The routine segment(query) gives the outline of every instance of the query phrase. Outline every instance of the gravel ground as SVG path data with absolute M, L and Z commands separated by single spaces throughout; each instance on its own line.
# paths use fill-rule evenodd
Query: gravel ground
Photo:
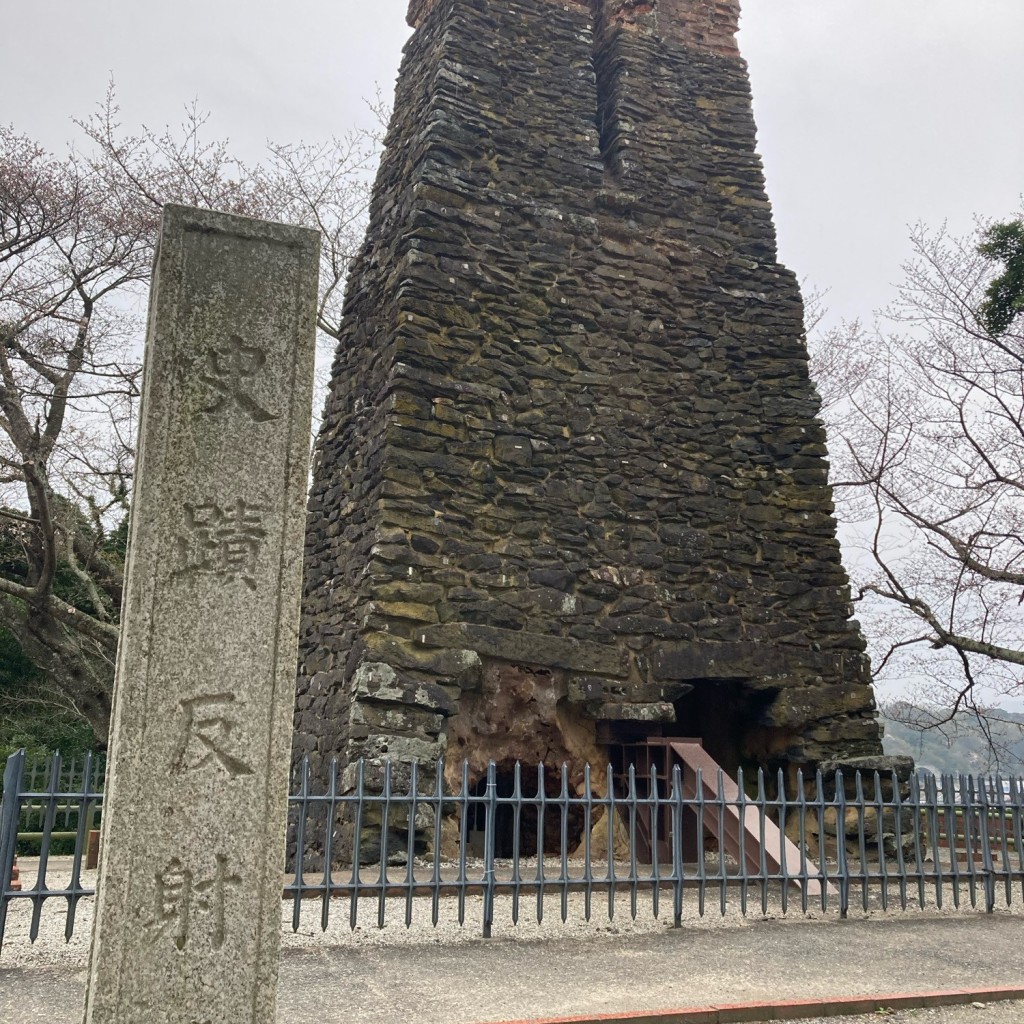
M 438 926 L 433 926 L 431 897 L 415 896 L 408 905 L 404 894 L 387 896 L 382 927 L 378 927 L 379 901 L 373 892 L 360 898 L 354 930 L 350 923 L 351 904 L 347 896 L 329 900 L 327 926 L 322 928 L 323 902 L 318 899 L 303 899 L 297 928 L 293 928 L 294 901 L 282 901 L 282 948 L 286 950 L 372 946 L 449 946 L 479 941 L 483 914 L 483 896 L 467 894 L 461 916 L 458 898 L 446 896 L 438 900 Z M 672 929 L 672 891 L 661 890 L 659 918 L 653 916 L 651 886 L 639 887 L 634 916 L 629 886 L 618 886 L 615 895 L 614 916 L 609 920 L 609 895 L 606 889 L 593 892 L 588 923 L 584 893 L 571 891 L 565 898 L 565 921 L 561 892 L 546 892 L 543 903 L 543 921 L 537 922 L 537 896 L 527 889 L 519 899 L 519 923 L 514 925 L 512 896 L 495 896 L 492 937 L 531 942 L 571 937 L 581 940 L 619 935 L 658 933 Z M 16 899 L 10 904 L 1 961 L 3 967 L 64 966 L 77 971 L 86 966 L 94 900 L 85 897 L 76 906 L 72 937 L 66 938 L 68 900 L 49 897 L 40 910 L 38 936 L 34 945 L 29 939 L 34 912 L 31 899 Z M 791 892 L 785 913 L 779 893 L 769 892 L 766 911 L 762 914 L 760 889 L 750 887 L 747 916 L 740 913 L 740 887 L 729 888 L 727 910 L 722 914 L 719 889 L 708 890 L 703 916 L 700 912 L 697 889 L 683 890 L 683 926 L 691 931 L 747 928 L 761 920 L 794 919 L 838 919 L 838 910 L 812 907 L 802 914 L 799 893 Z M 961 893 L 958 911 L 947 888 L 941 911 L 935 906 L 934 889 L 926 892 L 925 910 L 918 906 L 916 888 L 906 911 L 900 909 L 899 893 L 893 888 L 888 910 L 883 909 L 878 893 L 871 893 L 866 912 L 858 889 L 851 890 L 851 919 L 884 916 L 961 916 L 966 913 L 983 913 L 983 894 L 978 892 L 979 910 L 971 911 L 970 891 L 964 886 Z M 70 858 L 53 858 L 47 873 L 47 886 L 53 891 L 70 884 Z M 998 913 L 1024 917 L 1024 894 L 1018 885 L 1007 908 L 1005 889 L 997 890 Z M 25 858 L 20 865 L 25 888 L 36 884 L 36 861 Z M 91 889 L 96 884 L 96 871 L 83 872 L 80 884 Z M 404 878 L 404 868 L 391 869 L 390 879 Z M 522 863 L 523 878 L 536 866 Z M 406 927 L 406 911 L 411 908 L 411 925 Z M 471 864 L 470 878 L 481 869 Z
M 671 893 L 663 893 L 661 921 L 652 916 L 650 887 L 638 893 L 636 919 L 631 914 L 629 886 L 618 890 L 614 918 L 608 921 L 608 892 L 593 893 L 591 922 L 586 922 L 584 893 L 568 893 L 563 923 L 561 893 L 545 895 L 543 924 L 536 921 L 536 896 L 522 895 L 519 925 L 512 925 L 512 897 L 496 896 L 493 941 L 481 940 L 482 896 L 466 896 L 461 926 L 457 898 L 439 900 L 437 928 L 432 926 L 432 900 L 427 896 L 412 899 L 412 928 L 405 927 L 405 896 L 388 897 L 383 929 L 377 929 L 378 900 L 372 895 L 360 899 L 355 930 L 350 928 L 348 898 L 331 899 L 326 930 L 321 927 L 321 901 L 304 900 L 296 932 L 292 930 L 292 902 L 282 902 L 283 946 L 280 1024 L 389 1024 L 404 1018 L 423 1024 L 452 1024 L 729 1002 L 836 997 L 855 994 L 1024 984 L 1021 931 L 1024 903 L 1019 885 L 1010 909 L 1002 902 L 992 917 L 970 909 L 969 892 L 961 892 L 961 910 L 953 909 L 949 891 L 942 911 L 930 904 L 901 911 L 895 898 L 886 912 L 875 896 L 866 912 L 857 901 L 845 923 L 835 910 L 801 913 L 799 896 L 783 911 L 778 894 L 772 894 L 762 915 L 759 891 L 751 891 L 748 917 L 739 912 L 740 889 L 730 888 L 727 912 L 721 915 L 718 892 L 709 892 L 702 918 L 695 890 L 684 890 L 683 930 L 671 928 Z M 81 900 L 71 940 L 65 942 L 66 898 L 53 898 L 41 909 L 38 941 L 31 945 L 32 900 L 12 902 L 0 966 L 0 1022 L 15 1024 L 64 1024 L 81 1011 L 94 900 Z M 954 1024 L 1018 1024 L 1024 1020 L 1024 1004 L 993 1003 L 989 1006 L 886 1012 L 828 1020 Z M 67 882 L 66 864 L 54 863 L 48 880 L 51 890 Z M 22 863 L 25 886 L 36 882 L 33 863 Z M 82 879 L 85 886 L 95 885 L 94 871 Z

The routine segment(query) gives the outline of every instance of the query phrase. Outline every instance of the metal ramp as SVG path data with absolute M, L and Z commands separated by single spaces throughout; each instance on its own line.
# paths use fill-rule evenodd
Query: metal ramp
M 713 835 L 727 854 L 743 864 L 747 872 L 756 876 L 766 871 L 770 874 L 789 877 L 793 886 L 803 889 L 805 878 L 807 898 L 821 898 L 822 882 L 810 876 L 820 874 L 818 866 L 789 839 L 770 818 L 759 813 L 756 803 L 744 803 L 738 785 L 705 750 L 699 738 L 649 737 L 642 742 L 622 745 L 623 764 L 636 763 L 635 783 L 653 776 L 665 795 L 671 792 L 671 781 L 674 765 L 681 767 L 683 798 L 691 811 L 697 801 L 709 805 L 712 812 L 702 816 L 703 827 Z M 656 852 L 651 847 L 651 836 L 667 837 L 672 831 L 660 823 L 656 830 L 649 821 L 638 821 L 640 836 L 650 853 L 657 853 L 659 860 L 672 857 L 672 851 L 665 847 L 666 839 L 658 839 Z M 703 855 L 703 838 L 694 819 L 689 848 L 683 852 L 688 860 Z M 825 889 L 829 896 L 839 896 L 832 884 L 826 884 Z

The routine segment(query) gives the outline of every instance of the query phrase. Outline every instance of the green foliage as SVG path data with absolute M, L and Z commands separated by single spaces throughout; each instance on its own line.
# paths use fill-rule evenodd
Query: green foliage
M 76 534 L 85 540 L 87 547 L 95 548 L 96 564 L 91 575 L 100 583 L 104 575 L 120 574 L 123 570 L 126 556 L 128 515 L 124 516 L 112 532 L 98 533 L 93 521 L 85 512 L 93 510 L 79 507 L 64 497 L 54 494 L 51 498 L 55 513 L 62 526 L 58 530 L 58 537 Z M 66 551 L 59 544 L 56 569 L 52 587 L 54 595 L 93 617 L 102 613 L 96 606 L 87 586 L 69 563 Z M 107 607 L 101 611 L 110 614 L 117 610 Z M 97 574 L 98 566 L 105 566 L 104 571 Z
M 38 677 L 35 667 L 23 653 L 15 638 L 7 630 L 0 627 L 0 692 L 7 691 L 32 680 Z
M 985 329 L 995 336 L 1005 334 L 1016 317 L 1024 311 L 1024 219 L 992 225 L 984 234 L 984 242 L 978 246 L 978 251 L 990 260 L 1001 262 L 1004 268 L 1003 272 L 994 278 L 987 289 L 985 301 L 978 310 L 979 317 Z
M 35 712 L 25 707 L 18 716 L 0 715 L 0 758 L 13 751 L 24 747 L 30 755 L 35 756 L 58 750 L 69 757 L 82 755 L 96 748 L 96 739 L 90 725 L 70 712 L 41 705 Z
M 0 576 L 24 584 L 28 568 L 21 537 L 22 529 L 14 520 L 0 515 Z M 18 515 L 17 511 L 0 506 L 0 513 L 12 512 Z M 4 666 L 0 664 L 0 672 Z
M 129 516 L 126 512 L 116 528 L 105 537 L 103 544 L 103 551 L 111 560 L 123 567 L 126 561 L 129 530 Z
M 31 752 L 47 754 L 57 749 L 69 756 L 77 755 L 96 746 L 96 738 L 90 727 L 75 711 L 67 697 L 56 691 L 22 649 L 15 635 L 0 622 L 0 755 L 24 746 Z M 55 496 L 54 503 L 63 520 L 97 546 L 97 564 L 108 566 L 111 577 L 123 569 L 126 553 L 128 518 L 126 514 L 114 529 L 93 542 L 95 535 L 84 512 L 65 499 Z M 26 528 L 14 518 L 20 511 L 7 508 L 11 516 L 0 518 L 0 575 L 18 583 L 26 584 L 29 570 L 25 544 Z M 56 596 L 89 615 L 98 614 L 89 590 L 58 547 L 59 554 L 52 590 Z M 102 610 L 116 622 L 117 606 L 109 606 Z M 16 598 L 6 598 L 12 607 L 24 606 Z
M 96 741 L 90 726 L 70 710 L 55 704 L 42 687 L 42 677 L 35 665 L 27 658 L 13 635 L 0 626 L 0 759 L 9 752 L 24 747 L 32 754 L 44 756 L 58 749 L 68 756 L 77 756 L 95 747 Z

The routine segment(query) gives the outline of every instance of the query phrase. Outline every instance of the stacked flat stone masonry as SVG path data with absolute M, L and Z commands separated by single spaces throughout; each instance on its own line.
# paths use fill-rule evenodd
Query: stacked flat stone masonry
M 802 765 L 881 753 L 868 668 L 836 540 L 817 396 L 808 377 L 799 286 L 776 258 L 775 234 L 755 140 L 748 75 L 735 47 L 739 0 L 564 0 L 416 0 L 366 241 L 349 278 L 343 333 L 316 453 L 308 532 L 295 748 L 321 770 L 331 756 L 430 760 L 444 752 L 479 771 L 488 760 L 604 760 L 608 739 L 651 731 L 702 736 L 724 764 Z

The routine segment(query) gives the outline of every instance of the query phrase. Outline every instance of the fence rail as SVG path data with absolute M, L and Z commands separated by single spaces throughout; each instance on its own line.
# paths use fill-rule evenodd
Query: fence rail
M 325 784 L 315 784 L 304 762 L 291 792 L 288 867 L 282 886 L 295 930 L 310 900 L 318 900 L 322 929 L 347 901 L 349 928 L 362 923 L 367 910 L 381 928 L 389 908 L 400 912 L 407 927 L 421 914 L 437 925 L 442 912 L 455 914 L 460 925 L 475 917 L 488 937 L 499 912 L 517 925 L 525 914 L 540 922 L 553 901 L 563 922 L 572 913 L 613 915 L 625 904 L 634 919 L 643 908 L 680 926 L 685 902 L 703 916 L 710 908 L 766 911 L 774 899 L 785 913 L 917 906 L 994 907 L 1024 899 L 1024 779 L 916 776 L 907 784 L 892 776 L 798 775 L 789 787 L 783 774 L 739 776 L 729 799 L 722 779 L 686 778 L 679 763 L 669 771 L 536 769 L 501 771 L 493 764 L 478 778 L 465 765 L 448 776 L 443 761 L 433 766 L 358 763 L 342 770 L 334 763 Z M 35 774 L 22 751 L 7 758 L 0 809 L 0 951 L 10 906 L 24 900 L 31 908 L 28 937 L 35 942 L 45 902 L 66 899 L 64 937 L 72 937 L 79 902 L 94 895 L 93 878 L 83 866 L 91 830 L 102 804 L 102 774 L 91 756 L 71 773 L 57 753 Z M 18 890 L 10 881 L 20 838 L 39 835 L 36 880 Z M 70 859 L 53 868 L 53 839 L 59 835 L 72 837 Z M 746 823 L 731 857 L 720 840 L 736 820 Z M 787 838 L 797 845 L 796 859 L 775 847 Z

